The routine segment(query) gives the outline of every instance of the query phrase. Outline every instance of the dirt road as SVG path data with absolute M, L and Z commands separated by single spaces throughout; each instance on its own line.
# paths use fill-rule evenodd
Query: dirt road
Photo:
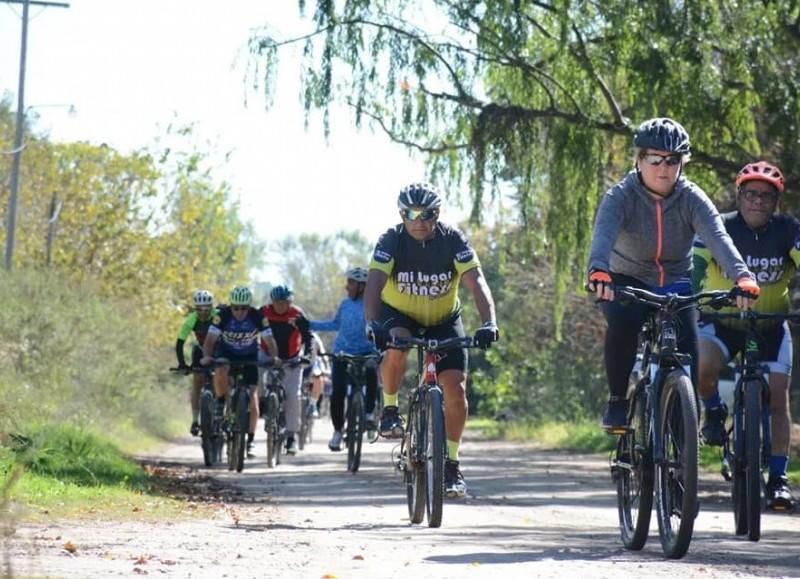
M 409 525 L 401 477 L 391 469 L 392 441 L 366 445 L 362 469 L 356 476 L 345 472 L 345 456 L 327 450 L 328 424 L 320 423 L 316 442 L 296 457 L 287 457 L 276 470 L 265 469 L 263 441 L 259 440 L 259 457 L 247 463 L 243 474 L 202 469 L 197 441 L 187 440 L 173 446 L 155 461 L 198 469 L 200 475 L 211 475 L 228 500 L 209 510 L 208 518 L 157 523 L 98 521 L 57 524 L 25 524 L 5 540 L 5 569 L 23 577 L 93 577 L 150 575 L 162 577 L 401 578 L 588 577 L 597 578 L 644 577 L 800 577 L 800 516 L 765 514 L 761 542 L 752 543 L 733 535 L 733 517 L 727 501 L 729 487 L 718 475 L 703 477 L 702 504 L 689 554 L 679 562 L 663 559 L 654 516 L 649 541 L 640 553 L 623 549 L 618 533 L 615 494 L 605 458 L 548 451 L 511 443 L 465 441 L 462 460 L 470 498 L 446 505 L 441 529 Z M 63 547 L 68 543 L 76 548 L 72 554 Z

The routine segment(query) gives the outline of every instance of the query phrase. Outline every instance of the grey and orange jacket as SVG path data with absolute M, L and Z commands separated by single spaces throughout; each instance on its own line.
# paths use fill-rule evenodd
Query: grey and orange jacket
M 702 189 L 681 175 L 672 193 L 664 198 L 654 198 L 642 183 L 636 171 L 632 170 L 618 183 L 605 193 L 597 212 L 590 252 L 588 269 L 626 275 L 637 279 L 652 287 L 662 287 L 686 278 L 692 267 L 692 246 L 695 235 L 699 236 L 733 284 L 743 276 L 754 278 L 728 234 L 717 209 Z

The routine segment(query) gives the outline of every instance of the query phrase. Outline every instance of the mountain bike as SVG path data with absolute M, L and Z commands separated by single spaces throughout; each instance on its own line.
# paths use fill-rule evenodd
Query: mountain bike
M 266 434 L 266 445 L 267 467 L 273 468 L 280 464 L 282 451 L 286 438 L 286 421 L 284 404 L 286 395 L 283 383 L 286 368 L 293 368 L 308 365 L 309 359 L 302 357 L 297 357 L 283 361 L 280 366 L 275 366 L 272 360 L 263 365 L 267 369 L 264 375 L 264 396 L 260 398 L 260 412 L 264 419 L 264 426 Z
M 340 352 L 327 355 L 344 361 L 346 365 L 347 381 L 347 387 L 345 401 L 345 420 L 344 437 L 347 450 L 347 470 L 354 474 L 359 470 L 364 435 L 367 431 L 366 405 L 367 371 L 375 369 L 381 357 L 377 352 L 368 354 L 357 355 Z
M 763 505 L 764 470 L 768 468 L 771 451 L 771 424 L 769 378 L 770 368 L 761 362 L 761 346 L 763 342 L 758 327 L 758 321 L 767 319 L 779 322 L 800 319 L 800 314 L 771 313 L 750 310 L 730 313 L 706 312 L 701 313 L 701 320 L 724 319 L 747 319 L 747 330 L 741 363 L 734 366 L 736 376 L 730 428 L 726 429 L 726 434 L 721 455 L 723 477 L 732 483 L 732 501 L 736 535 L 746 535 L 751 542 L 760 540 Z
M 242 360 L 232 361 L 226 358 L 213 358 L 212 363 L 215 367 L 229 365 L 229 376 L 232 382 L 227 400 L 227 414 L 223 423 L 227 429 L 227 447 L 228 469 L 242 473 L 247 443 L 247 435 L 249 431 L 251 386 L 245 382 L 244 371 L 246 367 L 259 366 L 259 362 Z
M 669 558 L 682 558 L 688 550 L 699 505 L 697 498 L 698 468 L 698 410 L 695 390 L 690 377 L 691 356 L 678 352 L 676 322 L 678 312 L 701 305 L 717 309 L 730 303 L 730 292 L 710 291 L 684 296 L 673 294 L 661 295 L 630 286 L 617 286 L 614 290 L 618 301 L 644 304 L 653 308 L 640 334 L 642 354 L 640 372 L 642 376 L 629 395 L 628 427 L 610 430 L 618 437 L 616 450 L 611 461 L 611 474 L 617 485 L 618 513 L 622 540 L 625 547 L 632 550 L 642 549 L 647 539 L 655 489 L 659 536 L 664 554 Z
M 442 388 L 438 382 L 436 363 L 445 356 L 446 349 L 472 347 L 472 337 L 454 337 L 441 340 L 399 336 L 394 336 L 387 347 L 402 349 L 415 348 L 417 352 L 418 385 L 410 392 L 405 434 L 401 443 L 399 455 L 394 463 L 403 474 L 410 520 L 415 524 L 421 523 L 427 514 L 428 527 L 439 527 L 442 521 L 445 486 L 444 469 L 446 454 L 446 435 Z
M 222 420 L 215 412 L 216 405 L 215 403 L 216 397 L 213 386 L 213 372 L 208 368 L 198 367 L 185 368 L 170 368 L 171 372 L 187 374 L 191 372 L 204 374 L 204 380 L 199 401 L 199 420 L 201 443 L 205 466 L 210 467 L 222 460 L 222 450 L 224 443 L 224 437 L 221 426 Z

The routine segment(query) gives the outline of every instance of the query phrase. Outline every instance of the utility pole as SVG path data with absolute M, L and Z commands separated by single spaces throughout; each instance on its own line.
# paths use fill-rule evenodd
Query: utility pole
M 23 4 L 21 44 L 20 60 L 15 133 L 14 153 L 11 177 L 11 191 L 9 196 L 5 261 L 5 267 L 9 272 L 12 268 L 12 260 L 13 256 L 18 194 L 19 188 L 20 169 L 23 146 L 23 140 L 25 109 L 24 104 L 24 90 L 26 63 L 29 5 L 49 6 L 68 8 L 70 4 L 35 0 L 0 0 L 6 3 Z

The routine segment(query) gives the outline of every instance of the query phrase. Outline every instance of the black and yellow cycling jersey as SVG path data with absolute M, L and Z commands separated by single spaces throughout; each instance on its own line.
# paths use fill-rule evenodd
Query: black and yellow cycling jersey
M 432 238 L 424 242 L 417 241 L 406 231 L 402 224 L 386 231 L 377 242 L 369 267 L 387 273 L 389 278 L 382 292 L 382 301 L 426 327 L 437 324 L 459 312 L 458 289 L 461 277 L 466 272 L 481 265 L 478 258 L 462 232 L 445 224 L 437 223 Z
M 773 215 L 767 225 L 759 230 L 751 229 L 738 211 L 722 215 L 725 227 L 750 270 L 755 276 L 760 289 L 760 295 L 752 307 L 756 311 L 776 313 L 789 312 L 788 284 L 800 262 L 800 222 L 788 215 Z M 694 243 L 692 282 L 695 289 L 703 288 L 709 290 L 726 290 L 733 287 L 733 281 L 728 279 L 703 243 L 698 239 Z M 740 326 L 740 320 L 726 320 L 730 326 Z M 726 308 L 735 312 L 735 307 Z

